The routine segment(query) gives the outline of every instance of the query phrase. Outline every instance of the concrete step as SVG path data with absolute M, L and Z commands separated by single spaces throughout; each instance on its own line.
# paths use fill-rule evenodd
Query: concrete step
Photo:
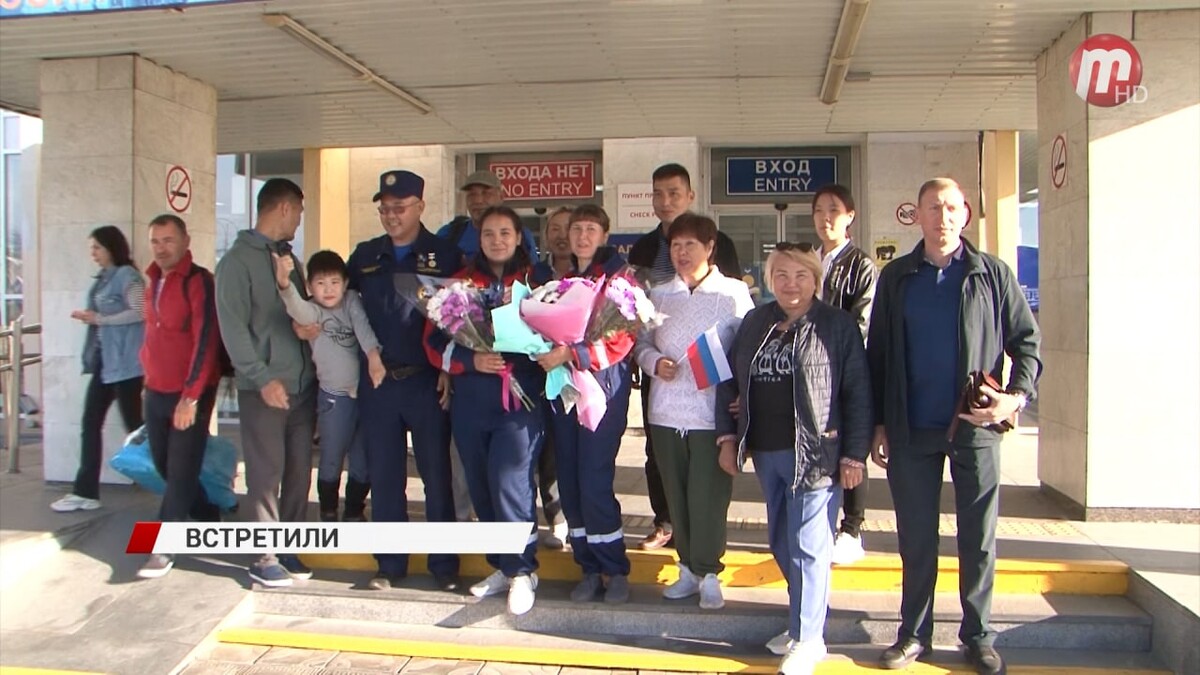
M 995 594 L 1067 594 L 1124 596 L 1128 587 L 1128 568 L 1124 563 L 1108 561 L 1061 561 L 1025 560 L 1002 558 L 997 561 Z M 854 565 L 835 567 L 832 584 L 835 590 L 852 591 L 898 591 L 901 587 L 902 566 L 899 556 L 888 554 L 870 554 Z M 786 588 L 786 583 L 770 553 L 747 551 L 728 551 L 722 560 L 726 567 L 720 576 L 724 585 L 733 588 Z M 678 579 L 677 558 L 673 550 L 650 551 L 630 550 L 628 554 L 631 562 L 630 581 L 635 584 L 668 584 Z M 546 580 L 579 581 L 581 572 L 568 551 L 538 551 L 539 577 Z M 378 568 L 372 555 L 314 554 L 301 556 L 310 567 L 321 570 L 349 570 L 373 572 Z M 958 593 L 958 563 L 956 557 L 939 557 L 938 593 Z M 463 555 L 460 569 L 464 576 L 485 576 L 493 571 L 482 555 Z M 425 555 L 412 555 L 410 561 L 411 574 L 427 573 Z
M 702 673 L 775 673 L 780 658 L 769 654 L 758 644 L 658 636 L 567 635 L 557 632 L 499 631 L 474 627 L 416 626 L 377 621 L 293 617 L 261 614 L 252 615 L 244 624 L 219 631 L 217 640 L 224 645 L 251 645 L 283 649 L 387 655 L 456 661 L 477 669 L 483 661 L 495 665 L 489 672 L 530 672 L 506 665 L 550 666 L 549 673 L 556 667 Z M 1075 650 L 1032 650 L 1007 648 L 1003 650 L 1011 675 L 1160 675 L 1167 674 L 1148 653 Z M 830 645 L 830 654 L 817 668 L 818 675 L 879 673 L 875 663 L 885 644 Z M 962 674 L 973 673 L 956 648 L 937 648 L 929 663 L 916 663 L 904 672 L 920 675 Z
M 385 591 L 360 590 L 367 576 L 360 574 L 325 572 L 315 579 L 284 589 L 255 592 L 253 599 L 256 614 L 343 620 L 362 620 L 404 625 L 514 630 L 563 635 L 657 636 L 686 640 L 738 640 L 760 645 L 786 628 L 787 590 L 767 588 L 724 588 L 726 608 L 714 612 L 698 610 L 696 599 L 671 601 L 661 598 L 661 586 L 633 584 L 631 601 L 624 605 L 607 605 L 601 602 L 573 603 L 568 599 L 573 582 L 542 580 L 536 606 L 530 613 L 516 618 L 507 614 L 505 596 L 484 599 L 436 590 L 428 577 L 410 577 L 402 588 Z M 1025 594 L 995 597 L 992 622 L 998 634 L 998 646 L 1140 652 L 1151 648 L 1152 619 L 1123 597 Z M 890 592 L 862 591 L 834 591 L 824 634 L 829 644 L 891 643 L 897 635 L 899 594 Z M 957 595 L 938 594 L 935 604 L 935 643 L 956 645 L 961 612 Z

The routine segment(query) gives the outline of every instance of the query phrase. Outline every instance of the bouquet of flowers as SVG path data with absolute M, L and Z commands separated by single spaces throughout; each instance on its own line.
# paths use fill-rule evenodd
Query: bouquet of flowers
M 429 320 L 455 343 L 475 352 L 491 353 L 501 351 L 496 345 L 509 349 L 506 345 L 514 341 L 509 332 L 501 330 L 493 323 L 492 310 L 488 308 L 500 299 L 498 294 L 479 288 L 467 280 L 446 279 L 416 275 L 397 275 L 395 286 L 400 295 L 413 303 Z M 504 384 L 503 406 L 506 411 L 510 409 L 509 391 L 526 409 L 533 410 L 535 405 L 508 368 L 499 374 Z M 536 354 L 549 349 L 548 344 L 535 345 L 525 341 L 530 346 L 520 349 L 521 353 Z
M 618 274 L 608 279 L 603 295 L 598 297 L 595 310 L 589 321 L 585 338 L 591 341 L 606 339 L 620 332 L 627 332 L 634 335 L 644 326 L 656 326 L 661 324 L 662 318 L 641 286 L 626 275 Z

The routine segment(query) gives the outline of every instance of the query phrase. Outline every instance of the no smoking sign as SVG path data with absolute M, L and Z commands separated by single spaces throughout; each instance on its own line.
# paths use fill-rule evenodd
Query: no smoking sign
M 165 186 L 167 206 L 176 214 L 190 214 L 193 191 L 192 179 L 187 170 L 180 166 L 172 166 L 167 170 Z

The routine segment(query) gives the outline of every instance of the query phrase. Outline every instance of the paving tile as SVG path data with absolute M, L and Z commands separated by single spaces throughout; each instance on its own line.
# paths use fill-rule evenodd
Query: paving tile
M 261 664 L 246 665 L 239 675 L 317 675 L 321 672 L 319 668 L 312 668 L 296 664 Z
M 552 665 L 541 665 L 521 664 L 489 661 L 478 671 L 478 675 L 559 675 L 561 667 Z
M 324 668 L 338 653 L 331 650 L 319 650 L 278 647 L 271 647 L 269 651 L 257 660 L 255 664 L 266 665 L 284 665 L 303 666 L 313 668 Z
M 195 661 L 179 674 L 182 675 L 241 675 L 246 665 L 214 661 Z
M 200 655 L 201 659 L 212 661 L 241 664 L 252 664 L 269 651 L 271 647 L 263 646 L 218 643 L 209 651 Z
M 383 655 L 348 652 L 339 652 L 326 665 L 322 675 L 346 675 L 362 673 L 384 673 L 393 674 L 398 672 L 410 662 L 410 658 L 406 656 Z
M 627 670 L 611 670 L 598 668 L 570 667 L 562 667 L 558 675 L 637 675 L 637 671 Z
M 413 658 L 400 672 L 404 675 L 477 675 L 484 662 L 419 658 Z

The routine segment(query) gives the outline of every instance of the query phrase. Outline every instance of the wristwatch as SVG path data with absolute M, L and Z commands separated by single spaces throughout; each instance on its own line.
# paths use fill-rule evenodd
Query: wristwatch
M 186 398 L 188 397 L 184 397 L 180 399 L 180 403 L 181 403 L 190 407 L 196 407 L 198 402 L 196 399 Z

